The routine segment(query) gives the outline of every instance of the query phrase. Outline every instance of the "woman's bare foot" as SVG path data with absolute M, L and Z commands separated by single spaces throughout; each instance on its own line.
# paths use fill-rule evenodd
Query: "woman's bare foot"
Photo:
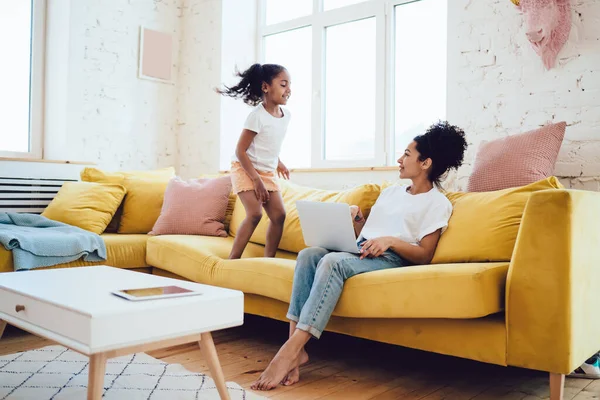
M 298 382 L 300 378 L 300 374 L 299 367 L 300 366 L 306 364 L 309 360 L 308 354 L 303 348 L 300 357 L 300 362 L 299 366 L 293 369 L 289 372 L 285 378 L 280 383 L 285 386 L 289 386 L 294 384 Z
M 293 336 L 281 348 L 265 370 L 258 379 L 258 380 L 253 383 L 251 387 L 254 390 L 273 390 L 284 378 L 288 373 L 299 366 L 301 361 L 301 357 L 304 345 L 308 339 L 307 336 L 306 341 L 300 342 Z

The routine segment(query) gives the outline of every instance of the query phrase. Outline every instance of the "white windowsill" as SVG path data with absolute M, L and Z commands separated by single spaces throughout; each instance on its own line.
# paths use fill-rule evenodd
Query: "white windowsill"
M 95 163 L 89 162 L 78 161 L 58 160 L 48 160 L 44 159 L 24 158 L 4 157 L 0 157 L 0 161 L 8 161 L 27 162 L 42 163 L 65 164 L 88 165 L 95 165 Z

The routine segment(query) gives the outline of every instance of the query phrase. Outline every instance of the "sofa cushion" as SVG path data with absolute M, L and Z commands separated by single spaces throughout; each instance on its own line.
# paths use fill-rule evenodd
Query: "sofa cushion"
M 234 241 L 233 237 L 222 237 L 187 235 L 163 235 L 149 238 L 148 243 L 146 261 L 152 266 L 157 267 L 176 274 L 196 282 L 210 284 L 212 277 L 212 272 L 217 264 L 228 258 Z M 251 258 L 264 257 L 264 246 L 249 242 L 242 256 L 244 262 Z M 295 260 L 297 254 L 278 250 L 277 257 L 282 259 Z
M 178 178 L 171 179 L 167 186 L 160 215 L 149 235 L 155 235 L 178 234 L 216 236 L 227 237 L 227 233 L 224 229 L 224 221 L 231 189 L 231 180 L 229 176 L 219 178 L 209 179 L 194 179 L 185 181 Z
M 364 184 L 351 189 L 340 191 L 323 190 L 297 185 L 280 179 L 281 193 L 283 198 L 286 216 L 282 238 L 278 249 L 293 252 L 298 252 L 306 247 L 304 241 L 295 201 L 302 200 L 329 202 L 342 202 L 361 206 L 363 213 L 367 218 L 371 208 L 380 194 L 380 186 L 373 184 Z M 235 236 L 246 215 L 244 207 L 238 197 L 234 210 L 230 228 L 230 236 Z M 267 214 L 263 211 L 263 217 L 249 241 L 265 245 L 268 222 Z
M 149 265 L 145 262 L 147 241 L 150 236 L 143 234 L 132 234 L 128 235 L 120 234 L 104 234 L 102 236 L 107 247 L 107 261 L 102 264 L 123 268 L 133 268 L 146 267 Z
M 118 234 L 145 234 L 150 232 L 160 215 L 163 203 L 165 191 L 169 181 L 167 180 L 162 180 L 134 178 L 126 178 L 124 182 L 127 192 L 124 201 L 122 214 L 118 229 Z
M 98 265 L 107 265 L 115 267 L 128 269 L 144 267 L 149 267 L 146 263 L 146 243 L 149 235 L 132 235 L 110 234 L 103 234 L 102 236 L 107 248 L 107 260 L 100 262 L 86 262 L 82 260 L 77 260 L 69 263 L 57 265 L 49 268 L 61 268 L 76 267 Z M 14 271 L 12 252 L 0 245 L 0 272 L 10 272 Z
M 229 233 L 231 220 L 233 215 L 233 212 L 236 202 L 238 196 L 232 190 L 229 194 L 228 202 L 224 222 L 224 230 Z M 198 177 L 201 179 L 209 179 L 220 178 L 226 176 L 230 177 L 229 173 L 219 173 L 217 174 L 202 174 Z
M 75 226 L 88 231 L 98 234 L 102 234 L 115 214 L 126 192 L 123 186 L 116 184 L 105 184 L 85 182 L 65 182 L 57 194 L 41 215 L 46 218 Z
M 348 317 L 383 318 L 476 318 L 502 311 L 504 304 L 504 291 L 509 263 L 474 263 L 467 264 L 432 265 L 391 269 L 358 275 L 348 280 L 334 315 Z M 148 264 L 196 282 L 234 289 L 286 302 L 290 300 L 295 264 L 293 253 L 280 252 L 277 256 L 286 258 L 244 258 L 236 260 L 226 260 L 234 238 L 168 235 L 149 238 L 147 249 L 147 260 Z M 243 256 L 261 256 L 264 247 L 250 243 Z
M 565 134 L 566 122 L 561 122 L 554 124 L 550 124 L 526 133 L 513 135 L 482 143 L 477 153 L 472 173 L 469 177 L 468 192 L 478 192 L 491 191 L 527 185 L 552 175 L 555 167 L 555 163 Z
M 334 315 L 348 317 L 413 318 L 477 318 L 496 313 L 504 310 L 504 295 L 509 263 L 464 263 L 462 264 L 428 265 L 382 270 L 355 276 L 347 281 Z
M 80 175 L 82 181 L 102 183 L 110 183 L 123 185 L 127 190 L 127 194 L 117 212 L 107 228 L 107 232 L 129 234 L 144 234 L 150 231 L 159 216 L 163 201 L 164 191 L 169 180 L 176 175 L 173 167 L 156 170 L 144 171 L 130 171 L 108 172 L 95 168 L 88 167 L 83 169 Z M 144 204 L 147 199 L 149 204 Z
M 557 178 L 551 177 L 526 186 L 501 190 L 492 192 L 466 193 L 458 192 L 446 194 L 453 205 L 453 212 L 446 231 L 440 238 L 432 263 L 436 264 L 441 263 L 500 261 L 510 261 L 512 255 L 525 206 L 532 192 L 543 190 L 563 188 Z

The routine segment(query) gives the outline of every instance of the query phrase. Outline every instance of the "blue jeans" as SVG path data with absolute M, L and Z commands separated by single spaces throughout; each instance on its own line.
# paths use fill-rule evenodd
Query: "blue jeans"
M 376 258 L 366 258 L 361 260 L 358 255 L 342 252 L 330 252 L 324 248 L 312 247 L 301 251 L 298 256 L 294 274 L 293 287 L 287 318 L 297 323 L 297 328 L 306 331 L 318 339 L 326 326 L 342 292 L 344 282 L 351 277 L 359 274 L 379 270 L 407 266 L 408 262 L 392 251 L 388 251 Z

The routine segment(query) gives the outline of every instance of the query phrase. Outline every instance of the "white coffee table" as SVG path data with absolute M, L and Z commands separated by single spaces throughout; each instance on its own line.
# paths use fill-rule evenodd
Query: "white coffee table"
M 230 399 L 210 331 L 243 325 L 243 296 L 242 292 L 103 266 L 8 273 L 0 274 L 0 338 L 7 323 L 51 340 L 90 357 L 88 388 L 88 399 L 98 399 L 102 398 L 106 360 L 115 357 L 198 341 L 222 399 Z M 173 284 L 187 288 L 202 291 L 204 295 L 134 302 L 112 295 L 113 290 L 162 286 Z

